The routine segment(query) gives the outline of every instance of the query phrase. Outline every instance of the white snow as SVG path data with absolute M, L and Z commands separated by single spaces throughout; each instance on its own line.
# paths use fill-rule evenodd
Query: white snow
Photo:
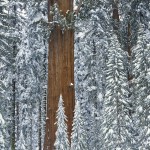
M 70 82 L 70 86 L 73 86 L 75 84 L 71 83 Z
M 103 98 L 102 94 L 100 93 L 99 92 L 98 97 L 98 98 L 100 102 Z
M 0 115 L 0 124 L 2 124 L 2 126 L 5 122 L 1 114 Z

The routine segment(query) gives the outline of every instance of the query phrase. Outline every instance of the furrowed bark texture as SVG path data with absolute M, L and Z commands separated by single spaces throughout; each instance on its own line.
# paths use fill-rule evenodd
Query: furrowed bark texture
M 47 109 L 46 131 L 44 145 L 44 150 L 52 150 L 54 149 L 55 135 L 56 129 L 57 129 L 55 124 L 56 120 L 56 112 L 58 108 L 58 102 L 60 94 L 62 94 L 64 102 L 65 109 L 65 113 L 67 116 L 67 120 L 69 138 L 70 138 L 72 127 L 73 116 L 74 104 L 74 87 L 75 86 L 70 86 L 71 82 L 74 85 L 74 33 L 73 29 L 66 29 L 63 33 L 60 26 L 56 24 L 51 34 L 49 43 L 48 70 L 48 88 Z M 59 10 L 62 10 L 63 15 L 65 15 L 67 11 L 68 10 L 72 11 L 73 9 L 73 0 L 49 0 L 49 9 L 55 2 L 59 5 Z M 49 14 L 49 21 L 52 21 L 52 18 Z

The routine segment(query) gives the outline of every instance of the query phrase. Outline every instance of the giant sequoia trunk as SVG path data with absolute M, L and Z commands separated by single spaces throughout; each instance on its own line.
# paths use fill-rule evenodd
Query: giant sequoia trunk
M 60 94 L 62 94 L 64 102 L 65 110 L 65 112 L 67 116 L 68 122 L 67 121 L 68 126 L 68 130 L 69 136 L 70 138 L 71 133 L 73 116 L 74 102 L 74 87 L 70 85 L 73 83 L 74 85 L 74 33 L 73 29 L 66 29 L 63 33 L 60 26 L 56 25 L 55 26 L 51 34 L 49 43 L 48 70 L 48 88 L 47 109 L 46 131 L 46 132 L 44 144 L 44 150 L 52 150 L 54 149 L 53 144 L 54 146 L 56 127 L 56 125 L 54 125 L 56 121 L 56 112 L 58 108 L 58 102 Z M 57 1 L 60 11 L 61 9 L 64 16 L 68 10 L 72 11 L 73 7 L 73 0 L 49 0 L 49 8 Z M 49 21 L 52 21 L 52 17 L 50 15 L 49 17 Z

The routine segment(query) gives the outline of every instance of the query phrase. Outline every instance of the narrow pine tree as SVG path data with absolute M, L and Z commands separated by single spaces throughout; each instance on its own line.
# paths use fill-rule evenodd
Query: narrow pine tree
M 4 81 L 5 85 L 5 88 L 3 88 L 3 98 L 0 100 L 3 107 L 1 110 L 6 122 L 6 133 L 7 133 L 5 137 L 5 147 L 7 150 L 10 146 L 11 144 L 12 150 L 15 146 L 15 130 L 14 119 L 15 121 L 14 113 L 15 109 L 14 108 L 14 102 L 15 94 L 14 90 L 15 88 L 13 83 L 14 77 L 15 54 L 13 44 L 16 39 L 14 26 L 13 22 L 14 23 L 15 18 L 14 14 L 11 14 L 10 11 L 10 1 L 6 0 L 7 1 L 1 0 L 0 3 L 0 62 L 2 65 L 1 71 L 2 77 L 0 78 Z M 7 108 L 9 107 L 10 109 Z
M 4 133 L 4 124 L 5 122 L 0 112 L 0 148 L 1 150 L 5 150 L 5 146 Z
M 85 130 L 83 124 L 84 126 L 83 118 L 80 107 L 80 103 L 81 102 L 77 101 L 76 102 L 74 113 L 73 127 L 72 131 L 71 140 L 71 150 L 78 150 L 87 149 L 87 144 L 85 139 L 86 137 Z
M 134 54 L 134 63 L 133 67 L 134 79 L 134 84 L 135 100 L 136 98 L 135 104 L 136 110 L 135 119 L 135 126 L 138 133 L 136 137 L 135 138 L 135 145 L 139 145 L 137 147 L 141 149 L 145 149 L 147 146 L 147 136 L 148 138 L 147 131 L 148 133 L 150 128 L 149 125 L 149 116 L 148 112 L 149 110 L 148 106 L 150 105 L 150 102 L 148 98 L 150 90 L 148 89 L 150 88 L 148 74 L 150 73 L 149 70 L 150 59 L 149 58 L 150 54 L 149 50 L 150 50 L 149 44 L 149 40 L 147 38 L 146 32 L 148 32 L 144 29 L 144 25 L 140 24 L 140 27 L 138 33 L 138 39 L 137 44 L 132 50 Z
M 62 95 L 60 95 L 59 100 L 57 114 L 57 118 L 56 116 L 57 120 L 56 125 L 57 125 L 56 138 L 54 145 L 55 149 L 58 150 L 69 150 L 70 147 L 68 138 L 67 129 L 67 123 L 66 125 L 67 118 L 65 114 L 65 110 L 63 109 L 65 109 L 63 105 L 63 100 Z
M 16 149 L 21 150 L 26 150 L 26 146 L 23 133 L 22 134 L 22 130 L 20 133 L 19 140 L 17 143 Z
M 108 60 L 106 63 L 107 67 L 106 72 L 107 76 L 106 77 L 106 92 L 104 106 L 104 121 L 103 123 L 104 145 L 103 149 L 124 149 L 125 143 L 127 139 L 126 135 L 127 131 L 125 122 L 128 121 L 129 123 L 129 118 L 127 114 L 128 108 L 128 87 L 127 82 L 128 84 L 127 77 L 127 73 L 125 69 L 126 58 L 125 52 L 121 49 L 117 39 L 116 35 L 112 35 L 110 39 L 110 47 L 108 51 Z

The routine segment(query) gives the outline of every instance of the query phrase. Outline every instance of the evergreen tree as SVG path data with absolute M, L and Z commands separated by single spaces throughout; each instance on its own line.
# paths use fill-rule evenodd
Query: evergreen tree
M 135 101 L 136 111 L 135 122 L 138 134 L 136 138 L 136 145 L 138 145 L 138 148 L 145 149 L 147 146 L 147 137 L 149 135 L 145 134 L 148 132 L 149 128 L 149 121 L 148 116 L 149 118 L 148 110 L 148 106 L 150 103 L 149 99 L 148 98 L 150 92 L 149 89 L 149 81 L 148 79 L 150 59 L 149 58 L 150 53 L 149 50 L 148 41 L 149 41 L 146 36 L 146 30 L 145 30 L 143 25 L 141 24 L 140 28 L 139 28 L 137 45 L 132 49 L 132 50 L 134 54 L 134 67 L 133 71 L 135 79 L 134 80 L 134 84 L 136 103 Z
M 125 69 L 126 61 L 126 56 L 125 52 L 121 49 L 117 39 L 116 35 L 112 35 L 110 39 L 110 47 L 108 50 L 108 60 L 106 64 L 107 65 L 106 74 L 106 92 L 104 104 L 104 113 L 103 111 L 104 118 L 103 127 L 104 141 L 104 145 L 103 149 L 126 149 L 127 135 L 126 136 L 127 132 L 126 122 L 130 121 L 128 114 L 127 114 L 129 106 L 128 98 L 128 94 L 129 90 L 128 88 L 127 73 Z
M 1 150 L 5 150 L 5 142 L 4 133 L 5 135 L 4 130 L 4 126 L 5 122 L 1 114 L 0 115 L 0 148 Z
M 71 140 L 71 150 L 76 150 L 87 149 L 86 136 L 85 132 L 86 132 L 84 128 L 84 124 L 83 120 L 84 121 L 81 111 L 80 107 L 80 103 L 81 102 L 77 101 L 76 102 L 74 113 L 73 127 L 72 131 Z
M 19 141 L 17 143 L 16 149 L 21 150 L 26 150 L 26 144 L 25 146 L 24 136 L 22 132 L 22 130 L 19 137 Z
M 14 70 L 15 61 L 14 61 L 16 53 L 14 51 L 14 40 L 16 40 L 16 33 L 14 32 L 15 30 L 13 22 L 15 18 L 14 14 L 10 14 L 10 1 L 6 1 L 0 1 L 0 22 L 1 30 L 0 37 L 1 35 L 0 46 L 0 55 L 1 53 L 0 59 L 0 63 L 2 63 L 2 78 L 1 78 L 5 83 L 5 87 L 3 90 L 3 99 L 1 99 L 3 107 L 2 112 L 3 115 L 6 121 L 6 133 L 5 142 L 7 150 L 10 145 L 13 147 L 14 147 L 15 139 L 15 127 L 14 123 L 15 119 L 14 114 L 15 109 L 13 109 L 15 95 L 14 88 L 15 90 L 13 82 L 15 77 L 14 76 Z M 11 145 L 10 143 L 11 140 Z M 11 127 L 10 125 L 11 123 Z M 11 133 L 11 137 L 10 135 Z
M 19 124 L 18 122 L 19 130 L 20 135 L 22 131 L 22 135 L 26 144 L 27 149 L 32 149 L 37 148 L 42 149 L 44 136 L 45 126 L 45 114 L 46 116 L 45 109 L 46 101 L 45 97 L 46 87 L 45 85 L 47 80 L 46 79 L 47 71 L 46 67 L 47 55 L 47 37 L 46 33 L 47 29 L 46 23 L 46 17 L 47 11 L 44 6 L 46 5 L 46 1 L 38 1 L 40 2 L 34 1 L 23 2 L 22 7 L 22 17 L 24 20 L 24 25 L 20 34 L 21 38 L 21 42 L 19 46 L 20 51 L 19 51 L 16 59 L 17 65 L 17 87 L 18 89 L 17 94 L 17 98 L 20 106 L 19 111 Z M 21 142 L 19 137 L 18 141 Z
M 56 118 L 57 118 L 56 126 L 57 124 L 56 139 L 54 145 L 55 149 L 58 150 L 69 150 L 70 148 L 69 142 L 68 140 L 67 127 L 66 123 L 67 119 L 65 113 L 64 107 L 63 104 L 63 100 L 62 95 L 60 95 L 59 100 L 57 114 Z

